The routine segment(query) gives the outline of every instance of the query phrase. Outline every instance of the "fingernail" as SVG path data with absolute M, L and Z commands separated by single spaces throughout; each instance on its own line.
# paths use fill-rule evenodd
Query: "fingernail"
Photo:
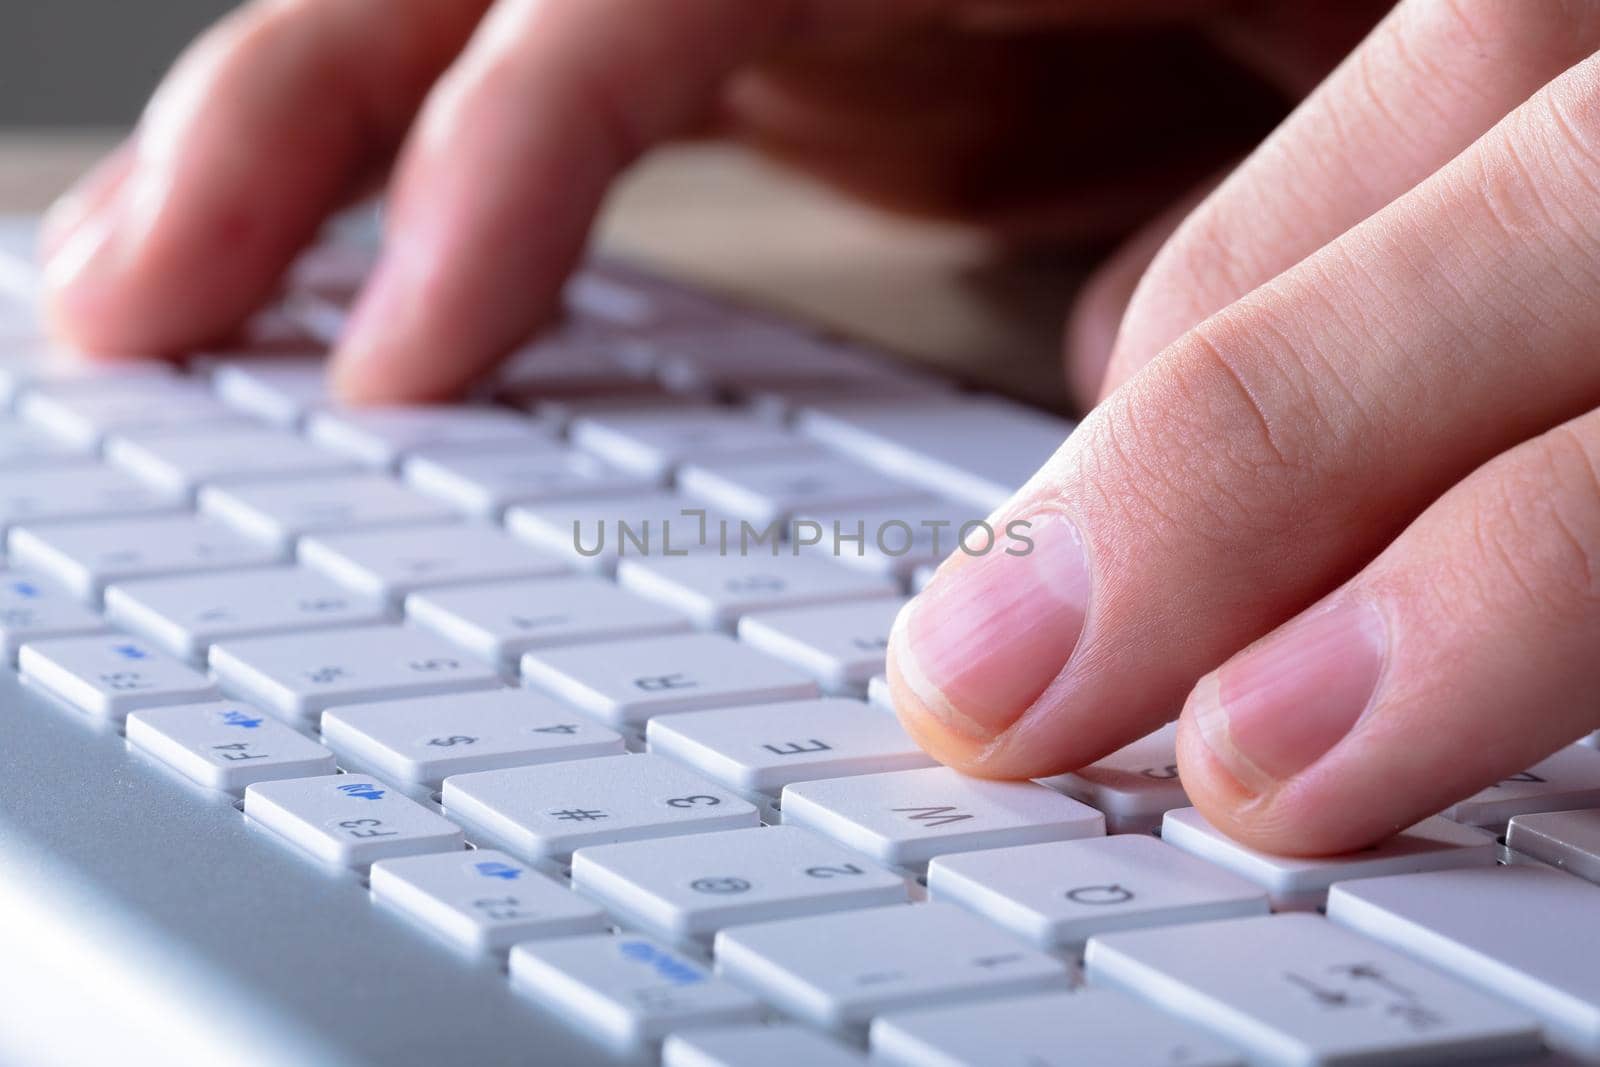
M 891 643 L 899 676 L 920 702 L 948 728 L 984 741 L 997 735 L 1017 721 L 1064 668 L 1082 633 L 1092 582 L 1084 542 L 1069 519 L 1057 512 L 1035 514 L 1022 532 L 1028 541 L 999 536 L 991 550 L 944 569 L 898 618 Z
M 1246 789 L 1259 794 L 1312 765 L 1352 730 L 1372 701 L 1386 654 L 1388 633 L 1380 611 L 1369 602 L 1345 599 L 1311 611 L 1201 680 L 1190 697 L 1189 715 L 1209 749 Z

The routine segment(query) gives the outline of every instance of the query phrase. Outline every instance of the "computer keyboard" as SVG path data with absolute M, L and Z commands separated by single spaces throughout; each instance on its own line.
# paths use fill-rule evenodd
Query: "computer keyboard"
M 137 969 L 198 1018 L 226 1009 L 239 1063 L 663 1063 L 670 1067 L 1053 1064 L 1600 1063 L 1600 755 L 1593 737 L 1368 851 L 1315 860 L 1266 856 L 1229 841 L 1186 804 L 1169 726 L 1079 772 L 1035 782 L 976 781 L 934 764 L 896 722 L 881 674 L 891 622 L 970 522 L 984 518 L 1062 442 L 1071 424 L 615 263 L 586 266 L 569 289 L 567 320 L 514 356 L 471 400 L 453 406 L 347 411 L 327 395 L 320 362 L 372 257 L 357 243 L 326 243 L 306 255 L 232 351 L 97 366 L 47 355 L 32 303 L 27 222 L 0 221 L 0 456 L 0 644 L 19 681 L 0 679 L 0 900 L 39 888 L 28 873 L 58 859 L 111 904 L 101 922 L 207 964 L 201 980 L 170 961 Z

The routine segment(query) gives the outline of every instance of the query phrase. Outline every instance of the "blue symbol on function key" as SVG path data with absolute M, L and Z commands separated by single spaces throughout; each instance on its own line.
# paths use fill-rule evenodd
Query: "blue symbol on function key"
M 242 710 L 234 709 L 227 709 L 221 713 L 221 721 L 226 725 L 240 727 L 246 729 L 254 729 L 260 727 L 264 720 L 258 716 L 252 716 Z
M 149 658 L 149 653 L 141 647 L 135 644 L 127 643 L 112 646 L 112 651 L 124 659 L 137 661 Z
M 18 580 L 11 583 L 11 590 L 19 597 L 25 599 L 36 599 L 42 594 L 39 587 L 31 582 Z
M 338 790 L 348 796 L 375 801 L 385 797 L 385 791 L 370 783 L 357 782 L 337 786 Z
M 483 877 L 497 878 L 508 881 L 520 878 L 524 872 L 521 868 L 497 861 L 484 861 L 473 864 L 475 869 Z

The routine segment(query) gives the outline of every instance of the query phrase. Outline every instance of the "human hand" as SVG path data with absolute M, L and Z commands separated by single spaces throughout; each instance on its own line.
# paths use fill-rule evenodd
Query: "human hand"
M 46 226 L 47 293 L 54 322 L 77 347 L 97 353 L 168 354 L 217 340 L 268 295 L 284 267 L 334 207 L 389 178 L 387 252 L 333 361 L 336 384 L 350 400 L 397 401 L 449 397 L 517 344 L 547 315 L 610 179 L 648 146 L 672 137 L 725 133 L 743 138 L 852 192 L 904 210 L 961 215 L 1014 232 L 1103 237 L 1119 232 L 1251 144 L 1282 114 L 1284 92 L 1304 91 L 1371 18 L 1373 1 L 1315 0 L 1284 30 L 1279 3 L 1245 15 L 1232 0 L 500 0 L 257 0 L 221 24 L 191 50 L 153 100 L 134 137 L 53 212 Z
M 1600 321 L 1600 55 L 1600 4 L 1406 0 L 1267 142 L 1184 221 L 1140 281 L 1116 339 L 1101 405 L 994 521 L 1033 520 L 1031 556 L 953 556 L 897 623 L 889 672 L 903 721 L 941 759 L 980 775 L 1045 776 L 1085 764 L 1159 726 L 1179 710 L 1180 773 L 1191 799 L 1226 833 L 1273 852 L 1326 853 L 1358 848 L 1521 770 L 1600 724 L 1600 364 L 1591 355 Z

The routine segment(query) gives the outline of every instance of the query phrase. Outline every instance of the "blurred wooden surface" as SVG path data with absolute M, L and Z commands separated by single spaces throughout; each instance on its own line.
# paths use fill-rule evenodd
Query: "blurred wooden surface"
M 659 269 L 899 350 L 918 361 L 948 368 L 1005 392 L 1049 407 L 1065 403 L 1058 350 L 1061 323 L 1084 266 L 1068 257 L 1020 258 L 1002 253 L 986 237 L 965 228 L 898 219 L 861 207 L 736 149 L 713 145 L 675 148 L 658 153 L 626 179 L 613 195 L 599 234 L 604 245 Z M 0 212 L 40 210 L 113 141 L 113 133 L 0 133 Z

